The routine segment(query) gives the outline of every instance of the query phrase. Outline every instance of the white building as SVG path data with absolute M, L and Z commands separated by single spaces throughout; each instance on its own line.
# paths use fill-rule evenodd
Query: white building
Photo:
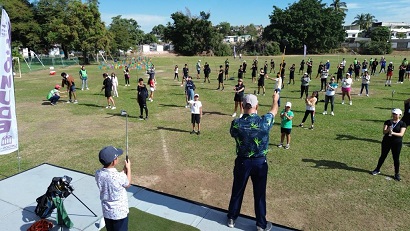
M 252 39 L 252 36 L 250 35 L 239 35 L 235 36 L 225 36 L 224 41 L 224 42 L 229 43 L 231 43 L 246 42 Z

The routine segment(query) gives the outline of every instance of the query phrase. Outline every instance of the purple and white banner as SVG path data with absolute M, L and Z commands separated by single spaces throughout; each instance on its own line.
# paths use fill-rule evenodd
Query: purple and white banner
M 14 83 L 12 65 L 11 36 L 11 24 L 8 15 L 4 9 L 2 9 L 0 31 L 0 155 L 8 154 L 18 150 L 18 134 L 15 106 Z

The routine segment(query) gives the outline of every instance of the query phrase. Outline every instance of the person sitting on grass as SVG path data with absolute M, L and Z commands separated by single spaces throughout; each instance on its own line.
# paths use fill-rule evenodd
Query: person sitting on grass
M 192 100 L 188 101 L 191 110 L 191 114 L 192 132 L 191 130 L 190 134 L 195 134 L 200 135 L 200 121 L 202 117 L 202 104 L 200 100 L 199 102 L 199 94 L 195 94 L 194 96 L 194 100 Z M 197 124 L 197 131 L 195 131 L 195 124 Z
M 61 86 L 57 84 L 56 86 L 55 84 L 55 88 L 50 91 L 47 96 L 47 100 L 49 100 L 50 101 L 52 106 L 54 106 L 58 103 L 57 102 L 60 98 L 60 91 L 59 91 L 61 87 Z

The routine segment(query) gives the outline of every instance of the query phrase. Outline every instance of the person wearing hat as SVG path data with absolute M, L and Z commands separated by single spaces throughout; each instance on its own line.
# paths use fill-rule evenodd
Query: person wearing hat
M 57 102 L 60 98 L 60 91 L 59 91 L 61 87 L 61 86 L 57 84 L 54 89 L 53 89 L 48 93 L 46 98 L 50 101 L 52 106 L 55 106 Z
M 236 112 L 238 109 L 239 106 L 240 116 L 241 118 L 243 114 L 243 111 L 242 102 L 243 98 L 245 89 L 245 85 L 243 85 L 243 81 L 240 77 L 240 79 L 238 79 L 238 83 L 233 89 L 235 93 L 234 98 L 235 107 L 234 108 L 234 112 L 232 115 L 232 117 L 236 117 L 237 113 Z
M 391 87 L 391 80 L 393 73 L 394 69 L 393 62 L 390 62 L 387 68 L 386 80 L 385 85 L 385 86 L 389 85 L 387 86 Z
M 311 80 L 308 74 L 309 73 L 304 73 L 304 74 L 301 78 L 301 83 L 300 98 L 302 98 L 304 93 L 308 98 L 309 84 Z
M 276 147 L 280 148 L 283 147 L 283 144 L 285 136 L 286 136 L 286 142 L 287 142 L 284 148 L 287 149 L 291 148 L 290 147 L 290 144 L 291 136 L 290 136 L 292 128 L 292 120 L 294 116 L 293 110 L 292 112 L 291 110 L 291 106 L 292 106 L 291 102 L 287 102 L 284 109 L 282 110 L 280 114 L 281 120 L 281 139 L 280 144 Z
M 116 166 L 119 162 L 118 157 L 123 154 L 123 150 L 112 146 L 107 146 L 100 150 L 99 155 L 99 160 L 103 167 L 95 172 L 95 177 L 96 183 L 99 189 L 103 215 L 107 231 L 128 231 L 128 212 L 129 214 L 128 198 L 126 188 L 131 187 L 131 164 L 128 158 L 126 159 L 122 172 L 117 171 Z
M 227 226 L 233 228 L 235 225 L 235 221 L 240 214 L 241 206 L 247 182 L 250 176 L 252 181 L 257 230 L 270 230 L 272 227 L 272 223 L 266 221 L 266 189 L 268 169 L 267 154 L 269 150 L 269 133 L 274 123 L 274 119 L 277 113 L 278 107 L 278 100 L 279 94 L 274 91 L 272 98 L 272 103 L 270 109 L 267 114 L 260 116 L 257 114 L 258 106 L 258 100 L 256 96 L 252 94 L 245 95 L 242 102 L 244 110 L 244 114 L 241 118 L 237 118 L 232 121 L 230 129 L 230 133 L 236 144 L 236 155 L 235 164 L 233 172 L 233 179 L 232 192 L 229 204 L 227 219 Z
M 191 115 L 192 131 L 189 133 L 191 134 L 195 134 L 200 135 L 200 122 L 202 115 L 202 104 L 200 100 L 199 102 L 199 94 L 195 94 L 194 96 L 194 100 L 189 100 L 188 103 L 190 107 L 191 111 Z M 195 124 L 197 124 L 197 131 L 195 131 Z
M 393 158 L 394 164 L 395 173 L 394 178 L 397 181 L 402 181 L 399 173 L 400 161 L 399 159 L 402 146 L 402 139 L 406 130 L 406 123 L 400 119 L 403 112 L 398 108 L 392 109 L 392 119 L 387 120 L 384 122 L 383 133 L 384 134 L 381 146 L 381 154 L 379 158 L 378 163 L 375 169 L 371 173 L 372 175 L 376 175 L 380 173 L 380 170 L 388 154 L 391 150 Z

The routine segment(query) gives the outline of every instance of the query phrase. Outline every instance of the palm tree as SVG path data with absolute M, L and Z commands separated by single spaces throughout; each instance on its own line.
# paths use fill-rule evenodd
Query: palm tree
M 356 15 L 354 19 L 356 20 L 351 23 L 354 25 L 359 25 L 361 29 L 364 29 L 365 25 L 365 14 L 361 13 L 363 14 L 360 14 Z
M 366 30 L 370 28 L 374 22 L 378 22 L 377 21 L 375 18 L 375 16 L 374 16 L 369 13 L 365 14 L 365 28 L 363 29 L 367 29 Z
M 346 2 L 343 2 L 339 0 L 333 0 L 333 3 L 329 5 L 332 7 L 333 7 L 336 12 L 345 13 L 348 11 Z

